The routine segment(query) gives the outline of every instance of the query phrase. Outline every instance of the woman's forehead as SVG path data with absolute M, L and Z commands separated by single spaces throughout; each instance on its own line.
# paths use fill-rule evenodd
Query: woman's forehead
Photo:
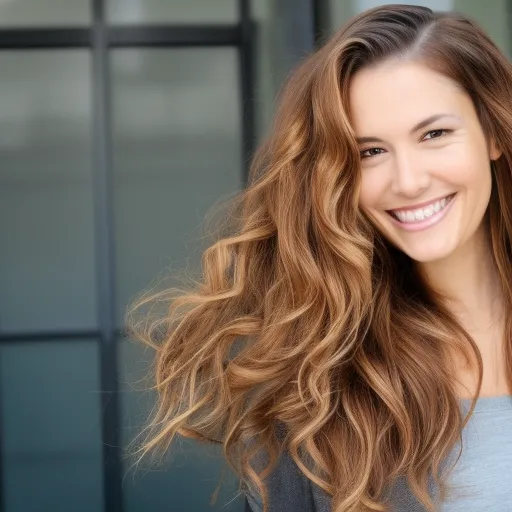
M 393 62 L 360 70 L 351 81 L 349 91 L 349 106 L 351 123 L 356 131 L 365 131 L 369 129 L 378 129 L 391 126 L 402 127 L 408 130 L 417 123 L 433 115 L 448 114 L 463 117 L 465 110 L 472 107 L 471 99 L 450 79 L 434 71 L 423 64 L 412 62 Z

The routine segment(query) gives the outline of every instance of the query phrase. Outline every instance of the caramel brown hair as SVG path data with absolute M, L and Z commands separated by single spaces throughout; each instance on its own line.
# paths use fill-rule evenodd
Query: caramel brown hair
M 442 298 L 422 279 L 412 261 L 382 238 L 359 208 L 360 156 L 348 110 L 349 81 L 361 69 L 392 58 L 418 61 L 453 80 L 471 97 L 485 134 L 493 137 L 504 153 L 492 164 L 493 184 L 488 216 L 494 260 L 502 282 L 505 311 L 512 311 L 511 235 L 512 231 L 512 69 L 507 59 L 475 22 L 455 13 L 436 13 L 425 7 L 387 5 L 356 16 L 296 70 L 283 88 L 273 130 L 253 158 L 249 184 L 234 204 L 231 227 L 204 252 L 201 278 L 188 288 L 144 295 L 130 307 L 127 319 L 132 335 L 156 348 L 154 386 L 160 398 L 139 453 L 143 455 L 158 448 L 165 453 L 176 434 L 222 444 L 225 456 L 235 471 L 259 493 L 267 511 L 268 499 L 265 478 L 285 449 L 303 473 L 332 497 L 333 512 L 386 510 L 383 493 L 398 476 L 405 476 L 414 494 L 430 512 L 436 508 L 428 489 L 429 474 L 433 476 L 444 498 L 449 490 L 441 464 L 460 439 L 465 422 L 455 391 L 453 354 L 461 355 L 478 373 L 478 393 L 482 382 L 482 361 L 476 344 L 444 306 Z M 135 314 L 150 302 L 169 301 L 167 315 L 152 322 Z M 505 319 L 507 381 L 512 384 L 511 315 Z M 268 467 L 256 467 L 254 459 L 261 452 L 268 454 Z

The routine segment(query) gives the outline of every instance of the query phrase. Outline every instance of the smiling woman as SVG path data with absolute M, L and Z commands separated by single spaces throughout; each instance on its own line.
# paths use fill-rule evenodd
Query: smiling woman
M 193 289 L 170 295 L 169 314 L 147 330 L 133 326 L 139 337 L 157 348 L 156 385 L 161 397 L 142 454 L 158 446 L 168 447 L 175 434 L 222 443 L 226 456 L 243 481 L 252 510 L 342 512 L 383 511 L 503 512 L 512 510 L 512 393 L 512 66 L 478 25 L 459 14 L 394 4 L 370 10 L 354 18 L 297 69 L 284 88 L 272 133 L 253 159 L 250 185 L 240 199 L 232 234 L 221 237 L 204 255 L 204 277 Z M 139 301 L 132 309 L 166 296 L 158 295 Z

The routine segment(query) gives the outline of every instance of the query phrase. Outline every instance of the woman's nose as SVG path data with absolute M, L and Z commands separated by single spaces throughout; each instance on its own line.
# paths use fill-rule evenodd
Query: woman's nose
M 422 162 L 414 158 L 411 155 L 403 154 L 395 157 L 395 161 L 393 167 L 393 171 L 391 187 L 393 193 L 413 198 L 420 195 L 423 191 L 429 187 L 430 181 L 430 175 Z

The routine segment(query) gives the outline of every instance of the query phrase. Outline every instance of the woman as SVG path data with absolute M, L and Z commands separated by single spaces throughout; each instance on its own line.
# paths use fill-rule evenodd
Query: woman
M 316 511 L 512 510 L 512 393 L 512 260 L 512 66 L 475 23 L 455 13 L 435 13 L 426 8 L 400 5 L 372 9 L 354 18 L 325 45 L 300 66 L 285 87 L 272 134 L 254 158 L 250 185 L 242 197 L 237 229 L 211 246 L 204 255 L 204 278 L 192 291 L 173 298 L 165 327 L 138 334 L 157 347 L 156 386 L 161 396 L 143 454 L 160 445 L 165 449 L 176 434 L 222 443 L 227 458 L 244 482 L 253 511 Z M 165 339 L 157 345 L 155 332 Z

